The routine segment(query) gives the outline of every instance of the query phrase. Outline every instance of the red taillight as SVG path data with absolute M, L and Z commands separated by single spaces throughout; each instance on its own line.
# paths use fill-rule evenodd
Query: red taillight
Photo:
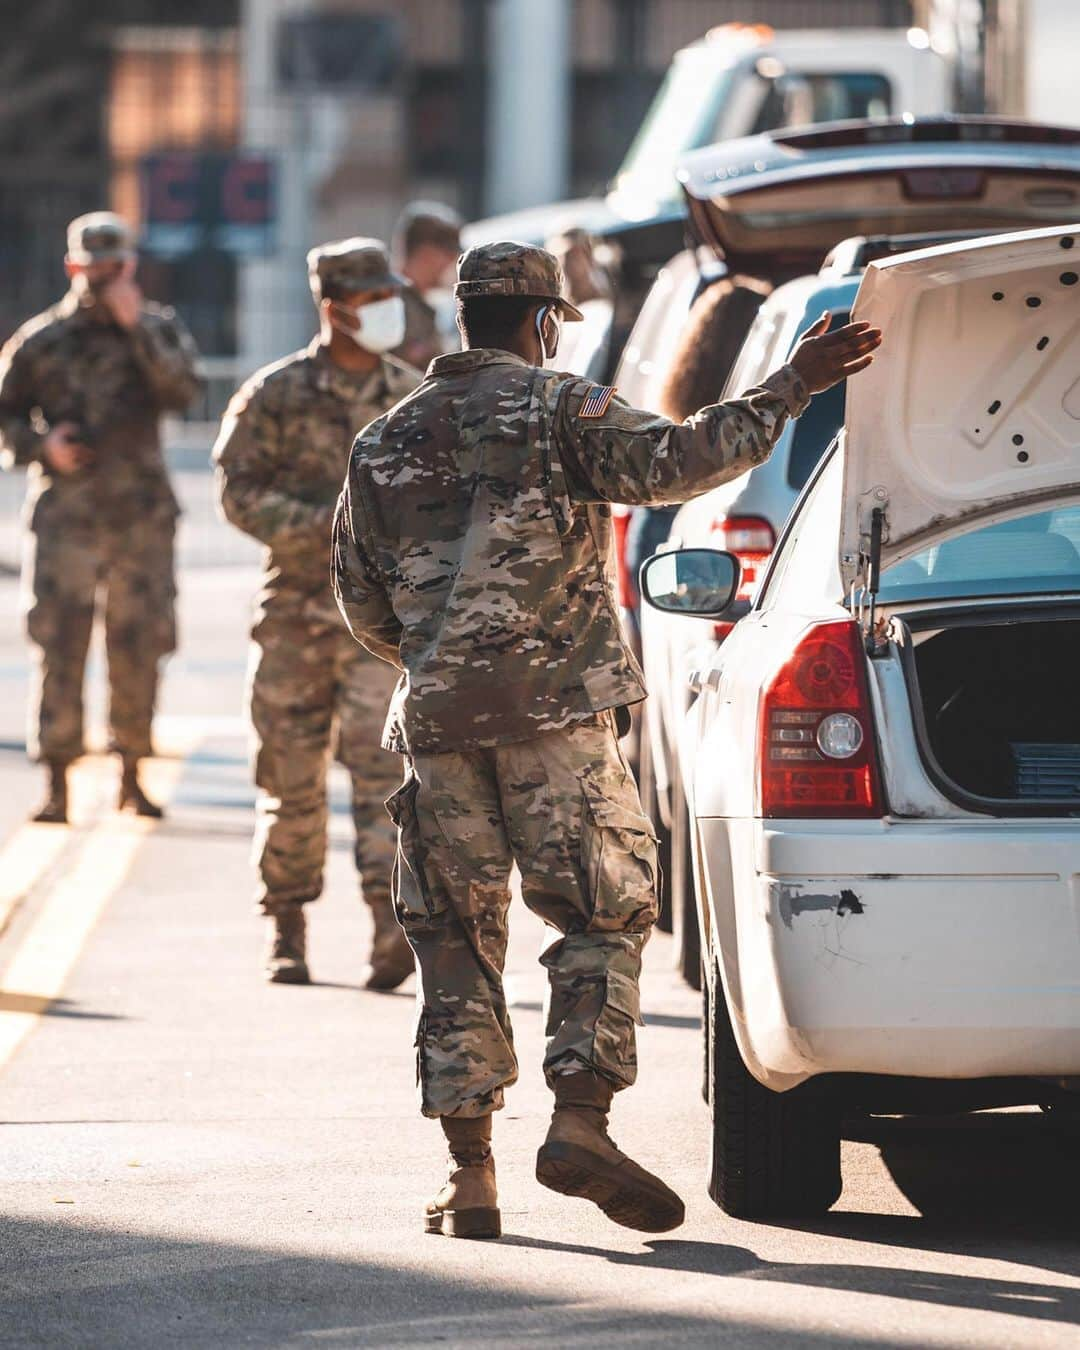
M 637 589 L 629 573 L 626 560 L 626 539 L 631 516 L 631 507 L 617 504 L 612 506 L 612 519 L 619 603 L 623 609 L 636 610 L 638 603 Z
M 810 817 L 877 818 L 884 813 L 862 643 L 857 623 L 843 621 L 814 626 L 802 637 L 796 649 L 763 692 L 759 714 L 760 756 L 759 782 L 760 814 L 764 817 Z
M 764 565 L 770 557 L 775 545 L 775 534 L 769 522 L 759 517 L 745 516 L 720 517 L 712 523 L 711 532 L 717 546 L 737 557 L 741 566 L 741 581 L 735 600 L 748 602 L 752 597 Z M 714 626 L 714 635 L 721 642 L 733 628 L 732 623 L 719 623 Z

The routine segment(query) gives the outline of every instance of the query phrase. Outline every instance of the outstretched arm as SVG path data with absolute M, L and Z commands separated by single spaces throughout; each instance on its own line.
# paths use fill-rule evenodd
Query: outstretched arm
M 811 396 L 868 366 L 881 335 L 866 324 L 850 324 L 826 336 L 830 316 L 826 313 L 807 333 L 787 365 L 741 397 L 708 406 L 679 423 L 610 398 L 600 415 L 590 415 L 605 401 L 588 382 L 576 382 L 564 388 L 556 413 L 556 436 L 559 447 L 569 449 L 573 463 L 568 465 L 573 493 L 580 500 L 615 501 L 632 505 L 683 501 L 742 474 L 768 458 L 789 417 L 801 415 Z

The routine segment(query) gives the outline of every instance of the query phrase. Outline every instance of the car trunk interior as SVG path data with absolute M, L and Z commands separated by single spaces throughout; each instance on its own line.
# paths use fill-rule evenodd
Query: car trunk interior
M 906 646 L 909 681 L 918 693 L 924 748 L 945 778 L 963 793 L 1030 811 L 1045 802 L 1048 814 L 1080 813 L 1080 701 L 1076 696 L 1076 672 L 1080 658 L 1080 615 L 1075 618 L 1058 618 L 952 627 L 917 635 L 914 645 Z

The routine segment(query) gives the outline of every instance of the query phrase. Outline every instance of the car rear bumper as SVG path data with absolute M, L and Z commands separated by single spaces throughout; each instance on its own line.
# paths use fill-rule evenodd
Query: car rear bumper
M 748 1064 L 759 1078 L 780 1087 L 820 1073 L 853 1072 L 953 1079 L 1011 1075 L 1060 1077 L 1080 1075 L 1080 822 L 749 822 L 744 842 L 753 858 L 751 893 L 736 896 L 737 954 L 741 1000 L 736 1030 Z M 725 822 L 699 820 L 706 857 L 713 855 L 708 835 Z

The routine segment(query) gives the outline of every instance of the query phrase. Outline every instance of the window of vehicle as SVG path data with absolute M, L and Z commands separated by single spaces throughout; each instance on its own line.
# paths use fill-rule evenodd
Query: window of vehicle
M 632 179 L 636 190 L 655 192 L 660 200 L 676 197 L 678 188 L 674 175 L 675 162 L 683 152 L 707 143 L 728 95 L 732 74 L 731 68 L 717 68 L 715 55 L 707 49 L 690 48 L 676 56 L 616 176 L 615 188 L 627 187 Z
M 788 486 L 797 491 L 801 491 L 824 452 L 844 423 L 846 384 L 841 384 L 813 397 L 807 409 L 796 423 L 792 435 L 787 471 Z M 790 355 L 782 316 L 771 310 L 766 310 L 755 320 L 725 386 L 724 398 L 737 397 L 782 365 Z M 849 323 L 850 313 L 834 310 L 830 331 Z M 821 309 L 808 304 L 808 313 L 800 323 L 800 334 Z M 780 340 L 785 339 L 785 348 L 780 350 Z
M 806 410 L 796 423 L 793 435 L 787 473 L 789 486 L 797 491 L 802 490 L 824 451 L 835 437 L 845 421 L 846 381 L 813 396 Z
M 846 381 L 813 396 L 806 410 L 796 423 L 792 438 L 787 473 L 789 486 L 798 491 L 802 490 L 816 465 L 843 425 L 845 413 Z M 834 310 L 828 331 L 833 331 L 850 322 L 850 313 Z
M 840 72 L 820 74 L 800 73 L 781 73 L 772 78 L 763 77 L 768 87 L 753 129 L 754 134 L 778 128 L 858 118 L 878 118 L 888 116 L 892 109 L 892 90 L 888 78 L 876 72 Z
M 843 480 L 843 455 L 838 451 L 833 453 L 817 479 L 794 509 L 774 564 L 767 576 L 757 608 L 770 609 L 782 599 L 785 608 L 815 613 L 824 603 L 838 603 L 843 597 L 843 583 L 840 574 L 837 542 L 840 528 Z
M 938 598 L 967 598 L 1080 591 L 1080 506 L 1064 506 L 960 533 L 883 571 L 878 598 L 885 603 Z
M 782 361 L 774 362 L 783 316 L 770 306 L 766 306 L 758 315 L 752 324 L 726 381 L 723 394 L 724 399 L 738 397 L 748 389 L 756 385 Z

